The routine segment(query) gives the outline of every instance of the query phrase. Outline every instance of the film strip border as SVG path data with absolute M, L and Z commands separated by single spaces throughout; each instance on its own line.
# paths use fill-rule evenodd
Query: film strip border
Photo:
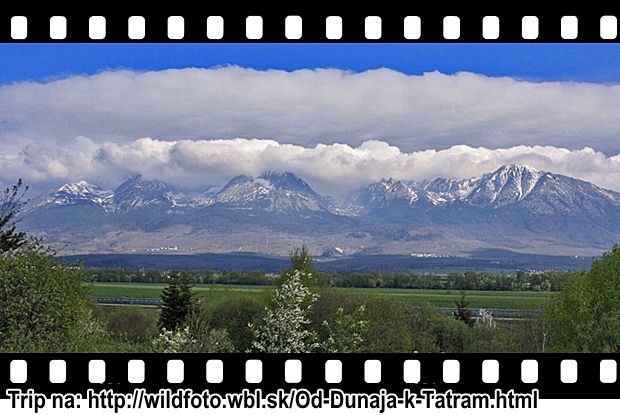
M 0 356 L 0 383 L 3 389 L 35 390 L 48 396 L 53 393 L 85 393 L 90 389 L 95 391 L 108 390 L 125 394 L 139 387 L 149 393 L 156 393 L 162 389 L 190 389 L 196 392 L 207 390 L 218 393 L 238 393 L 246 389 L 260 389 L 266 393 L 295 389 L 318 390 L 339 389 L 345 392 L 372 393 L 384 390 L 390 393 L 401 393 L 406 389 L 414 391 L 431 388 L 439 392 L 472 393 L 493 393 L 495 389 L 512 390 L 516 393 L 529 393 L 536 388 L 542 399 L 595 399 L 616 396 L 618 387 L 617 358 L 602 354 L 551 354 L 545 355 L 507 354 L 460 355 L 452 354 L 295 354 L 291 355 L 183 354 L 104 354 L 100 355 L 86 354 L 6 354 Z
M 428 13 L 398 14 L 339 15 L 335 14 L 316 15 L 292 14 L 251 14 L 227 13 L 208 15 L 191 14 L 183 15 L 140 14 L 114 15 L 27 15 L 22 14 L 4 15 L 0 42 L 103 42 L 107 43 L 126 42 L 215 42 L 229 43 L 248 42 L 301 42 L 305 43 L 370 42 L 603 42 L 617 42 L 618 23 L 616 15 L 603 12 L 585 12 L 577 14 L 536 14 L 476 13 L 471 11 L 463 14 L 432 14 Z
M 450 390 L 459 393 L 492 393 L 497 388 L 523 393 L 539 390 L 541 399 L 606 398 L 617 396 L 617 358 L 609 355 L 590 354 L 520 355 L 458 355 L 444 354 L 422 355 L 165 355 L 102 354 L 70 355 L 0 354 L 0 386 L 5 389 L 35 390 L 39 393 L 84 393 L 89 389 L 129 392 L 142 387 L 148 392 L 157 392 L 160 388 L 203 390 L 225 393 L 253 389 L 273 392 L 279 389 L 339 389 L 350 392 L 369 393 L 384 389 L 394 392 L 432 388 L 440 392 Z M 221 13 L 205 15 L 183 14 L 74 15 L 61 13 L 32 16 L 26 13 L 4 14 L 0 42 L 30 43 L 79 42 L 125 43 L 158 42 L 174 43 L 193 42 L 249 43 L 278 42 L 326 43 L 339 42 L 617 42 L 617 18 L 613 13 L 593 12 L 554 14 L 524 14 L 480 13 L 428 14 L 420 11 L 404 14 L 370 13 L 366 15 L 336 14 L 233 14 Z

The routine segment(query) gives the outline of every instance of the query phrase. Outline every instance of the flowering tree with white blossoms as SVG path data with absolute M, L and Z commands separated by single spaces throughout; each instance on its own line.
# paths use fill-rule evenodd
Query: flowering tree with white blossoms
M 170 330 L 163 328 L 158 336 L 153 340 L 153 351 L 161 353 L 180 353 L 192 351 L 195 341 L 190 335 L 188 326 L 177 330 Z
M 291 274 L 276 291 L 271 307 L 265 309 L 267 315 L 263 318 L 264 324 L 257 327 L 249 326 L 254 330 L 255 338 L 253 349 L 258 352 L 273 353 L 301 353 L 314 351 L 319 345 L 317 341 L 317 333 L 306 328 L 310 323 L 308 315 L 319 295 L 313 293 L 302 283 L 302 279 L 309 278 L 307 274 L 295 269 Z
M 153 340 L 152 347 L 153 351 L 159 353 L 228 353 L 236 351 L 225 329 L 211 329 L 207 328 L 201 332 L 193 332 L 187 325 L 173 330 L 162 329 L 157 337 Z
M 488 311 L 484 309 L 480 309 L 479 312 L 479 317 L 478 324 L 486 328 L 492 329 L 496 328 L 496 323 L 491 313 Z

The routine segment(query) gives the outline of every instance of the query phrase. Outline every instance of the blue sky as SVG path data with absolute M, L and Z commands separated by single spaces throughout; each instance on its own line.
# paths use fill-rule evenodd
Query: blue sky
M 129 68 L 139 70 L 160 70 L 169 68 L 204 67 L 231 64 L 263 70 L 270 69 L 294 70 L 302 68 L 330 67 L 356 71 L 386 67 L 408 74 L 419 74 L 437 70 L 448 75 L 460 71 L 468 71 L 493 76 L 507 76 L 535 80 L 569 80 L 599 82 L 620 82 L 620 45 L 614 43 L 600 44 L 334 44 L 98 44 L 32 44 L 2 43 L 0 47 L 0 56 L 6 57 L 0 62 L 0 84 L 29 80 L 42 81 L 74 74 L 93 74 L 106 69 Z
M 138 173 L 197 190 L 207 185 L 221 185 L 237 174 L 257 175 L 266 170 L 290 171 L 308 180 L 318 191 L 335 194 L 387 177 L 419 180 L 440 177 L 470 177 L 494 170 L 504 164 L 521 163 L 542 170 L 569 175 L 620 191 L 620 45 L 614 44 L 216 44 L 0 44 L 0 184 L 7 186 L 21 176 L 31 187 L 50 188 L 70 181 L 85 180 L 109 188 Z

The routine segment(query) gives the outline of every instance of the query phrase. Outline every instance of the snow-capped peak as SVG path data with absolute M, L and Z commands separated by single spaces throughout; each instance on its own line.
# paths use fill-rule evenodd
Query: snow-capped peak
M 174 197 L 176 193 L 175 189 L 158 180 L 144 180 L 140 174 L 131 178 L 120 185 L 114 191 L 114 200 L 115 208 L 125 211 L 134 210 L 141 207 L 149 205 L 172 206 Z
M 64 192 L 64 193 L 77 195 L 82 194 L 87 194 L 92 193 L 94 189 L 98 189 L 96 186 L 92 185 L 85 181 L 77 181 L 79 182 L 69 183 L 65 184 L 58 189 L 56 193 Z
M 532 191 L 545 173 L 525 165 L 517 164 L 502 166 L 495 172 L 483 175 L 475 189 L 464 199 L 474 205 L 481 206 L 492 204 L 496 207 L 502 206 L 520 201 L 527 197 Z
M 111 203 L 113 192 L 108 190 L 103 190 L 96 186 L 84 181 L 79 181 L 65 184 L 45 197 L 35 203 L 32 207 L 43 205 L 53 205 L 57 206 L 76 205 L 98 205 L 107 210 Z
M 304 181 L 291 173 L 280 173 L 268 172 L 256 178 L 245 176 L 238 176 L 232 179 L 216 196 L 217 202 L 243 209 L 256 209 L 279 212 L 321 211 L 326 209 L 325 201 Z

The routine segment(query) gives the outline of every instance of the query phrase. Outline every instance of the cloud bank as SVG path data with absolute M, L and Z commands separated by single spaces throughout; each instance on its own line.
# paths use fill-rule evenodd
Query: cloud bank
M 290 171 L 306 179 L 319 190 L 334 194 L 383 178 L 420 179 L 439 177 L 469 177 L 493 170 L 503 164 L 525 163 L 540 169 L 589 180 L 602 187 L 620 190 L 619 170 L 620 136 L 620 85 L 565 82 L 526 82 L 507 77 L 495 78 L 471 73 L 407 75 L 386 68 L 356 73 L 333 69 L 300 70 L 292 72 L 276 70 L 261 71 L 230 66 L 206 69 L 200 68 L 174 69 L 156 72 L 107 71 L 91 76 L 74 76 L 46 83 L 26 82 L 0 86 L 0 182 L 9 185 L 19 177 L 31 183 L 54 184 L 83 179 L 105 186 L 113 186 L 135 173 L 168 181 L 182 188 L 197 189 L 220 184 L 238 174 L 259 174 L 265 170 Z
M 517 163 L 586 180 L 605 188 L 620 191 L 620 155 L 611 157 L 587 147 L 575 151 L 551 146 L 519 146 L 496 149 L 458 145 L 442 150 L 426 150 L 407 153 L 383 141 L 367 141 L 356 147 L 345 144 L 321 144 L 311 147 L 279 143 L 274 140 L 247 139 L 162 141 L 150 138 L 142 138 L 127 144 L 105 142 L 98 145 L 85 137 L 79 137 L 64 150 L 28 145 L 17 156 L 0 158 L 0 179 L 9 182 L 19 175 L 28 183 L 45 182 L 60 184 L 68 181 L 87 180 L 104 187 L 114 187 L 129 177 L 139 173 L 148 178 L 156 178 L 186 190 L 203 191 L 210 186 L 221 186 L 237 174 L 258 175 L 267 171 L 292 172 L 308 181 L 317 191 L 334 196 L 354 190 L 371 182 L 390 177 L 403 180 L 420 180 L 438 178 L 466 178 L 493 171 L 503 165 Z
M 299 70 L 292 72 L 277 70 L 260 71 L 231 66 L 207 69 L 193 68 L 168 70 L 156 72 L 108 71 L 92 76 L 75 76 L 47 83 L 24 82 L 0 87 L 0 141 L 15 152 L 28 143 L 50 142 L 60 146 L 76 136 L 86 136 L 98 141 L 131 142 L 143 136 L 165 140 L 252 137 L 305 146 L 340 143 L 358 146 L 369 140 L 384 140 L 408 152 L 432 148 L 448 148 L 457 144 L 494 148 L 521 145 L 550 145 L 573 149 L 589 146 L 608 153 L 620 153 L 620 85 L 561 82 L 531 83 L 507 77 L 496 78 L 464 72 L 450 75 L 434 72 L 421 75 L 406 75 L 386 68 L 356 73 L 333 69 Z

